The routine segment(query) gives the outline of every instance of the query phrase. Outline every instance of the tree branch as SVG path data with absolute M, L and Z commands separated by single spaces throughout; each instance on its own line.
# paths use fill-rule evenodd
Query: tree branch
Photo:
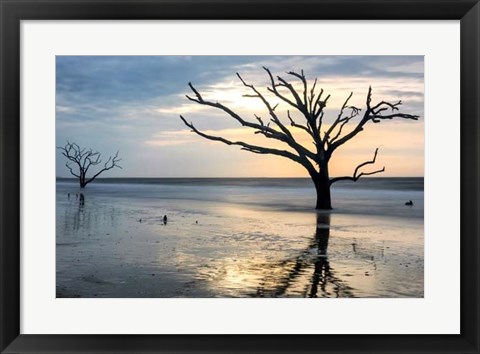
M 307 104 L 308 104 L 307 95 L 307 83 L 303 70 L 301 70 L 301 74 L 291 71 L 286 73 L 288 74 L 298 78 L 302 82 L 303 86 L 303 105 L 306 109 L 308 107 Z
M 267 73 L 270 79 L 272 88 L 270 87 L 266 88 L 276 96 L 293 107 L 300 111 L 302 111 L 302 109 L 296 104 L 285 96 L 280 93 L 277 89 L 278 86 L 285 86 L 275 83 L 275 82 L 274 78 L 271 72 L 268 68 L 264 67 L 263 68 Z
M 255 92 L 255 95 L 245 95 L 248 97 L 257 97 L 263 102 L 267 109 L 271 117 L 272 121 L 273 122 L 281 129 L 283 133 L 292 139 L 293 139 L 293 137 L 291 133 L 283 124 L 278 117 L 274 111 L 275 107 L 277 106 L 273 107 L 271 105 L 265 98 L 254 86 L 255 85 L 248 84 L 245 82 L 239 73 L 235 73 L 240 80 L 244 86 L 249 88 Z
M 363 128 L 367 122 L 371 121 L 378 124 L 381 120 L 399 118 L 403 119 L 418 120 L 419 116 L 418 115 L 414 115 L 402 113 L 393 113 L 388 115 L 384 115 L 380 114 L 384 110 L 385 106 L 390 107 L 394 111 L 398 111 L 398 107 L 402 104 L 401 100 L 396 103 L 390 103 L 383 101 L 371 108 L 372 93 L 372 89 L 370 85 L 367 96 L 366 103 L 367 108 L 362 118 L 354 129 L 347 134 L 342 137 L 336 137 L 339 139 L 329 145 L 328 150 L 330 154 L 334 151 L 339 147 L 354 137 L 363 130 Z
M 291 133 L 280 120 L 276 113 L 274 111 L 276 106 L 272 107 L 270 103 L 266 99 L 254 86 L 245 82 L 241 76 L 237 73 L 238 77 L 245 87 L 250 88 L 256 95 L 249 95 L 249 97 L 258 97 L 264 104 L 267 108 L 271 117 L 271 121 L 279 127 L 281 131 L 279 131 L 264 124 L 262 120 L 257 116 L 255 116 L 259 123 L 254 123 L 246 120 L 229 108 L 218 102 L 212 102 L 205 100 L 202 96 L 194 87 L 190 82 L 189 85 L 192 90 L 195 94 L 197 98 L 194 98 L 187 96 L 187 98 L 200 104 L 217 108 L 225 112 L 231 117 L 238 121 L 241 125 L 256 129 L 256 133 L 261 134 L 268 138 L 272 138 L 284 142 L 301 155 L 314 159 L 316 155 L 314 153 L 298 143 L 296 141 Z
M 379 114 L 369 116 L 369 119 L 372 120 L 373 123 L 378 123 L 381 121 L 379 120 L 389 119 L 400 118 L 414 120 L 418 120 L 419 116 L 418 115 L 414 115 L 399 113 L 395 113 L 397 114 L 383 115 L 377 115 Z
M 377 174 L 385 171 L 385 166 L 381 169 L 375 171 L 369 172 L 362 172 L 358 173 L 362 167 L 366 166 L 367 165 L 374 164 L 376 161 L 377 156 L 378 152 L 378 148 L 376 148 L 373 159 L 369 161 L 364 162 L 358 165 L 355 170 L 353 176 L 345 176 L 333 178 L 330 181 L 330 185 L 331 185 L 336 182 L 343 180 L 347 180 L 356 181 L 363 176 Z
M 313 112 L 313 108 L 312 104 L 315 98 L 315 88 L 317 83 L 317 79 L 316 77 L 310 91 L 309 102 L 309 111 Z M 323 90 L 321 90 L 320 95 L 323 93 Z
M 72 175 L 78 178 L 80 177 L 80 176 L 74 173 L 71 167 L 69 161 L 68 163 L 67 161 L 66 166 L 69 170 Z
M 260 124 L 250 122 L 245 120 L 240 116 L 229 108 L 218 102 L 213 102 L 204 100 L 200 93 L 199 93 L 191 83 L 187 83 L 191 89 L 195 94 L 197 98 L 196 99 L 186 95 L 187 98 L 192 101 L 200 104 L 216 108 L 222 110 L 230 116 L 237 121 L 243 126 L 245 126 L 263 131 L 271 133 L 273 135 L 282 133 L 273 128 L 267 126 L 260 120 Z
M 181 114 L 180 117 L 185 125 L 198 135 L 209 140 L 221 142 L 228 145 L 237 145 L 242 147 L 242 150 L 250 151 L 251 152 L 261 154 L 271 154 L 285 157 L 297 162 L 301 163 L 301 158 L 298 156 L 288 151 L 270 148 L 263 147 L 250 144 L 240 141 L 233 141 L 220 137 L 207 134 L 197 129 L 192 123 L 188 123 L 184 117 Z
M 313 137 L 313 133 L 310 128 L 309 126 L 306 126 L 296 123 L 291 116 L 289 109 L 288 111 L 287 109 L 287 116 L 289 119 L 291 123 L 291 126 L 301 129 L 305 131 L 310 135 Z
M 85 184 L 87 184 L 94 180 L 97 177 L 102 173 L 106 171 L 116 167 L 122 169 L 122 167 L 118 165 L 118 162 L 122 160 L 119 158 L 118 157 L 119 151 L 117 151 L 115 156 L 109 158 L 102 169 L 90 178 L 91 179 L 86 180 Z
M 353 114 L 349 117 L 343 117 L 343 113 L 346 108 L 348 107 L 347 105 L 350 99 L 353 95 L 352 91 L 343 104 L 341 109 L 336 119 L 332 124 L 328 130 L 326 131 L 323 139 L 322 142 L 325 143 L 329 140 L 330 135 L 336 127 L 338 124 L 343 123 L 340 128 L 340 132 L 344 124 L 353 118 Z M 358 109 L 356 109 L 355 113 L 358 114 Z

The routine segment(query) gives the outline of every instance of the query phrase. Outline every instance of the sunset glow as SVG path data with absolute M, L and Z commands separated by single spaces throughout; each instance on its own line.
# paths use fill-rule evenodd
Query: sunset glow
M 192 95 L 187 83 L 191 81 L 204 97 L 229 107 L 245 119 L 255 121 L 254 113 L 268 121 L 268 114 L 261 100 L 242 96 L 250 93 L 236 76 L 237 71 L 247 83 L 254 84 L 274 105 L 280 103 L 276 111 L 288 126 L 287 107 L 266 90 L 269 80 L 261 66 L 268 66 L 274 74 L 284 76 L 287 70 L 304 71 L 310 85 L 318 77 L 317 87 L 331 95 L 325 110 L 324 131 L 333 122 L 346 98 L 353 91 L 349 104 L 364 109 L 368 87 L 372 86 L 373 102 L 402 100 L 400 111 L 421 116 L 418 121 L 404 120 L 385 120 L 378 124 L 370 122 L 358 136 L 337 150 L 330 164 L 331 176 L 351 174 L 358 164 L 372 158 L 375 148 L 380 148 L 375 167 L 385 167 L 385 172 L 378 177 L 407 176 L 424 176 L 423 57 L 413 56 L 346 56 L 268 57 L 227 56 L 209 57 L 75 57 L 59 56 L 57 60 L 57 86 L 56 117 L 57 146 L 68 140 L 111 154 L 120 149 L 125 168 L 111 172 L 110 177 L 307 177 L 305 169 L 292 161 L 276 156 L 252 154 L 241 150 L 238 146 L 229 146 L 206 140 L 191 132 L 179 119 L 180 114 L 204 132 L 234 140 L 239 140 L 263 146 L 289 149 L 283 143 L 264 137 L 240 125 L 223 112 L 188 101 L 184 95 Z M 291 128 L 292 133 L 303 146 L 313 147 L 311 139 L 304 131 Z M 61 158 L 57 158 L 57 177 L 69 176 Z M 356 123 L 354 118 L 345 128 L 345 133 L 352 129 Z M 300 82 L 291 81 L 300 92 Z M 301 121 L 300 116 L 293 114 L 297 121 Z

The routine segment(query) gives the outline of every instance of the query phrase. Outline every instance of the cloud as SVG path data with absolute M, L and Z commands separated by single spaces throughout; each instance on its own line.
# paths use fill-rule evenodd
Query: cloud
M 401 121 L 386 122 L 384 134 L 393 136 L 388 142 L 383 136 L 371 136 L 370 146 L 377 141 L 392 146 L 390 156 L 411 156 L 411 149 L 423 157 L 423 148 L 414 142 L 407 147 L 398 144 L 397 133 L 405 139 L 423 134 L 423 57 L 418 56 L 182 56 L 57 56 L 56 123 L 57 141 L 74 140 L 83 141 L 109 151 L 120 147 L 127 156 L 149 155 L 164 149 L 173 157 L 178 156 L 188 162 L 187 149 L 208 152 L 212 145 L 219 152 L 217 143 L 207 141 L 188 131 L 179 118 L 180 114 L 204 131 L 226 137 L 271 146 L 272 142 L 242 127 L 223 111 L 188 101 L 184 95 L 192 93 L 187 84 L 191 81 L 206 99 L 225 104 L 247 120 L 255 121 L 254 114 L 259 115 L 268 122 L 268 111 L 259 99 L 242 97 L 251 91 L 237 79 L 236 71 L 249 83 L 255 84 L 273 105 L 280 103 L 276 111 L 285 124 L 289 124 L 286 114 L 290 107 L 267 91 L 270 80 L 261 66 L 268 66 L 273 73 L 289 79 L 296 89 L 302 90 L 301 82 L 285 73 L 291 70 L 304 71 L 311 83 L 318 77 L 318 88 L 322 87 L 331 96 L 325 114 L 325 128 L 332 122 L 349 93 L 354 92 L 350 104 L 363 108 L 368 87 L 372 85 L 374 101 L 388 100 L 392 101 L 403 100 L 402 110 L 422 116 L 421 121 L 408 123 L 409 131 L 402 131 L 406 125 Z M 148 169 L 132 162 L 130 166 L 126 164 L 123 171 L 115 171 L 124 175 L 157 175 L 165 172 L 150 165 Z M 253 168 L 252 173 L 261 169 L 249 158 L 242 158 L 245 153 L 241 151 L 239 161 L 246 164 L 235 171 L 244 171 L 248 166 Z M 351 156 L 356 156 L 363 148 L 360 140 L 353 145 L 358 149 L 346 149 Z M 311 146 L 311 140 L 300 132 L 293 132 L 302 142 Z M 211 163 L 198 167 L 208 170 L 215 161 L 210 158 Z M 230 154 L 231 148 L 224 146 L 221 154 Z M 367 129 L 376 132 L 379 125 Z M 216 166 L 214 171 L 222 171 L 222 166 Z M 295 112 L 294 117 L 300 121 L 301 117 Z M 278 166 L 270 170 L 281 171 Z

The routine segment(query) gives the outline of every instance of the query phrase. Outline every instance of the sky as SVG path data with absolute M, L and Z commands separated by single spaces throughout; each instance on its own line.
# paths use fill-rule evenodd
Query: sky
M 225 104 L 245 119 L 255 122 L 255 114 L 267 120 L 268 113 L 260 100 L 241 96 L 251 93 L 237 78 L 236 73 L 240 73 L 246 82 L 254 85 L 274 104 L 278 101 L 266 89 L 270 81 L 262 66 L 268 67 L 275 76 L 280 75 L 300 88 L 299 83 L 287 75 L 288 71 L 303 71 L 310 84 L 317 78 L 317 87 L 332 95 L 325 110 L 325 128 L 333 122 L 346 98 L 353 91 L 349 104 L 364 109 L 368 87 L 372 85 L 372 103 L 402 100 L 401 112 L 419 115 L 418 121 L 400 119 L 383 121 L 377 124 L 369 122 L 361 133 L 334 152 L 329 168 L 331 176 L 352 175 L 357 165 L 372 158 L 375 148 L 379 148 L 377 163 L 371 170 L 385 166 L 385 172 L 377 177 L 411 176 L 424 176 L 424 63 L 423 56 L 56 56 L 56 146 L 64 146 L 67 141 L 101 152 L 104 160 L 119 151 L 121 169 L 113 169 L 104 173 L 101 177 L 307 177 L 306 169 L 285 157 L 255 154 L 222 143 L 207 140 L 190 131 L 179 118 L 180 114 L 199 129 L 211 134 L 264 146 L 288 149 L 283 143 L 254 134 L 254 130 L 244 127 L 220 110 L 191 102 L 184 96 L 191 93 L 187 83 L 192 83 L 205 98 Z M 58 177 L 71 177 L 65 165 L 66 159 L 57 150 L 56 173 Z M 303 132 L 292 130 L 298 142 L 310 147 L 312 142 Z M 276 111 L 288 126 L 287 105 L 280 103 Z M 345 128 L 346 133 L 356 125 L 359 118 L 352 120 Z M 301 123 L 300 116 L 293 114 L 297 122 Z

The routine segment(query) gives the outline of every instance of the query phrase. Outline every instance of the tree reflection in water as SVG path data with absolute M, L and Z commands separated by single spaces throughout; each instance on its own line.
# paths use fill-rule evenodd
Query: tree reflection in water
M 78 203 L 78 207 L 77 211 L 73 214 L 73 228 L 75 231 L 79 231 L 83 225 L 84 223 L 85 215 L 84 211 L 85 207 L 85 199 L 82 193 L 80 199 Z M 67 214 L 64 221 L 67 223 L 68 219 Z M 66 207 L 66 215 L 68 212 L 68 209 Z
M 329 262 L 327 252 L 330 233 L 330 213 L 325 213 L 319 212 L 317 215 L 316 229 L 313 238 L 307 248 L 294 258 L 287 259 L 272 266 L 270 274 L 264 278 L 253 297 L 277 297 L 288 296 L 289 291 L 297 292 L 292 288 L 297 288 L 300 282 L 302 288 L 301 295 L 305 297 L 354 297 L 352 290 L 344 281 L 337 277 Z

